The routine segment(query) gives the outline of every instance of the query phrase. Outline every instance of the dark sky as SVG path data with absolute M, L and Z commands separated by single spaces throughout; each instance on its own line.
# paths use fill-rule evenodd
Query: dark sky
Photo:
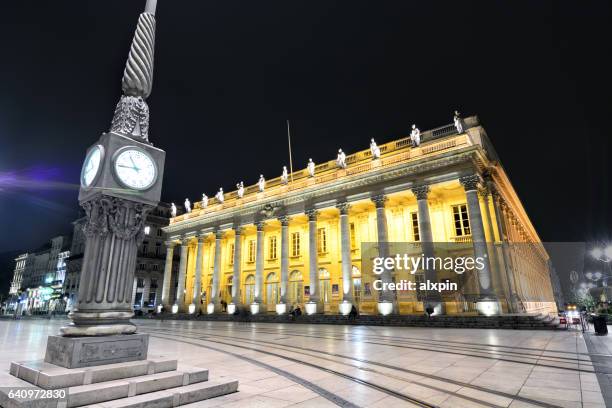
M 452 110 L 479 115 L 543 241 L 606 240 L 611 227 L 609 159 L 612 124 L 611 10 L 609 2 L 511 1 L 450 2 L 349 0 L 345 1 L 158 0 L 155 84 L 149 103 L 152 114 L 151 142 L 167 151 L 163 198 L 181 203 L 187 195 L 194 201 L 204 192 L 213 195 L 220 185 L 230 191 L 238 180 L 252 185 L 261 173 L 274 178 L 287 161 L 285 119 L 293 120 L 294 162 L 299 169 L 311 156 L 317 163 L 334 157 L 339 146 L 349 153 L 367 147 L 370 136 L 381 143 L 405 136 L 414 121 L 422 130 L 450 123 Z M 67 232 L 77 213 L 77 185 L 84 152 L 109 126 L 120 91 L 121 75 L 139 12 L 144 8 L 145 0 L 81 0 L 5 2 L 0 13 L 0 203 L 0 252 L 38 246 L 54 235 Z

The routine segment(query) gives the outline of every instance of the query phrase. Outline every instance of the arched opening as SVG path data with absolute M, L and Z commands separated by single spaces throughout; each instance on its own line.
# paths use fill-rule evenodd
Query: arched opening
M 244 290 L 245 296 L 245 304 L 249 305 L 250 304 L 254 302 L 255 298 L 255 279 L 254 275 L 251 274 L 246 277 L 244 286 L 245 286 Z
M 303 304 L 303 276 L 301 271 L 295 270 L 290 273 L 289 277 L 287 299 L 288 304 L 291 306 L 299 304 Z
M 265 294 L 265 298 L 268 310 L 274 310 L 276 305 L 280 301 L 280 296 L 278 276 L 276 273 L 272 272 L 267 275 L 265 283 L 266 292 Z
M 354 302 L 357 306 L 361 303 L 362 295 L 362 280 L 360 271 L 357 267 L 353 265 L 351 273 L 352 277 L 353 295 Z
M 224 291 L 223 298 L 228 304 L 232 302 L 232 298 L 233 276 L 229 276 L 226 281 L 226 290 Z

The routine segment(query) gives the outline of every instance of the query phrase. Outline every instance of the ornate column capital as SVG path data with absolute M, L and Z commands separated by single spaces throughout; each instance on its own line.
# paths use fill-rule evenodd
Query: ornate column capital
M 341 216 L 342 215 L 348 215 L 349 210 L 351 206 L 348 202 L 344 201 L 346 202 L 340 202 L 336 204 L 336 207 L 339 211 Z
M 477 174 L 471 174 L 473 175 L 463 176 L 459 178 L 459 182 L 464 186 L 465 191 L 473 191 L 477 190 L 479 185 L 482 181 L 480 176 Z
M 218 240 L 222 239 L 224 234 L 222 230 L 218 229 L 216 229 L 214 233 L 215 235 L 215 239 Z
M 290 221 L 290 217 L 288 215 L 285 215 L 278 217 L 278 219 L 283 227 L 288 226 Z
M 309 221 L 316 221 L 319 213 L 316 209 L 309 209 L 305 211 L 305 212 L 308 217 Z
M 182 237 L 180 243 L 181 247 L 186 247 L 188 246 L 191 239 L 191 237 Z
M 419 185 L 411 187 L 411 190 L 418 200 L 427 200 L 429 192 L 430 192 L 430 186 L 428 185 Z
M 482 187 L 478 188 L 478 193 L 487 203 L 489 198 L 490 192 L 489 188 L 486 186 L 480 186 Z
M 377 209 L 378 208 L 384 208 L 385 204 L 385 203 L 388 199 L 389 198 L 385 195 L 383 194 L 379 194 L 371 197 L 371 199 L 375 204 Z
M 167 249 L 174 248 L 174 247 L 176 244 L 176 242 L 174 241 L 165 241 L 164 244 L 165 245 Z
M 242 228 L 244 227 L 239 225 L 235 227 L 234 228 L 235 235 L 239 236 L 240 235 L 242 234 L 244 228 Z
M 199 244 L 202 243 L 204 243 L 207 234 L 203 233 L 202 233 L 195 234 Z
M 256 222 L 255 223 L 258 232 L 263 230 L 265 226 L 265 221 L 261 220 Z

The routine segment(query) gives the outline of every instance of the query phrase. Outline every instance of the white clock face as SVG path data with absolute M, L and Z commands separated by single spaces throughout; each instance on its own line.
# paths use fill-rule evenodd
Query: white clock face
M 85 159 L 82 170 L 81 175 L 81 182 L 82 186 L 87 187 L 91 186 L 97 175 L 99 171 L 102 159 L 103 150 L 101 146 L 97 145 L 89 151 Z
M 116 174 L 119 179 L 126 187 L 138 190 L 144 190 L 150 187 L 155 182 L 157 175 L 157 168 L 152 158 L 145 152 L 141 150 L 133 148 L 128 148 L 119 153 L 116 158 L 114 164 L 114 169 Z

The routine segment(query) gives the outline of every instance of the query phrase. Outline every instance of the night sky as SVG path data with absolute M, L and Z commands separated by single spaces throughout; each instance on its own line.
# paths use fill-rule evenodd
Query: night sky
M 158 0 L 155 82 L 149 105 L 152 113 L 150 141 L 167 151 L 163 200 L 182 203 L 187 196 L 194 202 L 205 192 L 211 197 L 220 186 L 232 191 L 237 181 L 254 184 L 261 172 L 268 178 L 276 177 L 288 161 L 285 120 L 290 118 L 293 128 L 294 168 L 303 168 L 309 156 L 317 163 L 334 158 L 339 146 L 349 153 L 366 148 L 372 136 L 380 143 L 406 136 L 413 122 L 424 130 L 450 123 L 453 110 L 479 115 L 535 227 L 544 241 L 608 240 L 612 220 L 610 216 L 610 142 L 612 127 L 611 11 L 609 2 L 508 1 L 504 2 L 346 1 Z M 0 23 L 0 252 L 33 249 L 53 236 L 71 231 L 70 222 L 77 217 L 77 191 L 81 164 L 87 147 L 108 129 L 121 92 L 120 81 L 132 36 L 145 0 L 94 0 L 30 1 L 3 2 Z

